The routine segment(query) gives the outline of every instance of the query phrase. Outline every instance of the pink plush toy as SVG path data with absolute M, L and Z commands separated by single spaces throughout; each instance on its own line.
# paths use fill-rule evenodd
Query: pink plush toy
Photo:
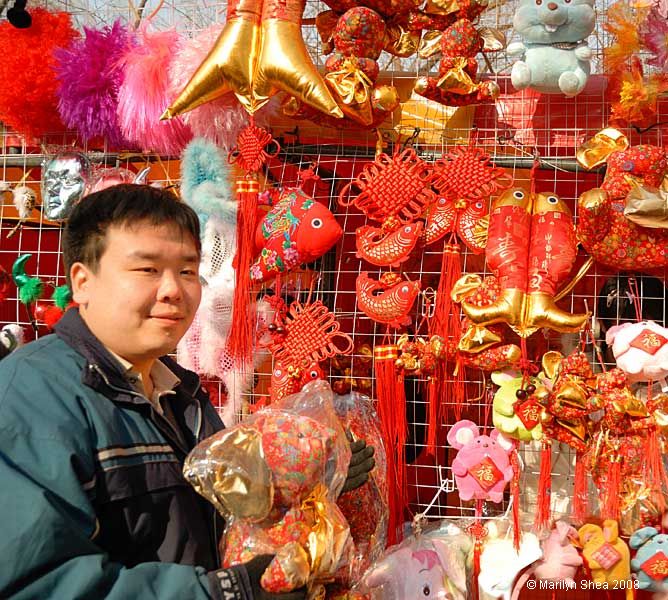
M 648 381 L 655 381 L 665 379 L 668 375 L 668 330 L 652 321 L 644 321 L 636 323 L 627 323 L 617 326 L 611 327 L 606 334 L 606 343 L 611 346 L 618 367 L 626 373 L 629 382 Z
M 453 524 L 443 520 L 436 530 L 407 538 L 400 545 L 387 549 L 384 554 L 367 572 L 362 581 L 362 589 L 371 591 L 371 597 L 396 600 L 413 600 L 420 598 L 459 600 L 467 600 L 468 582 L 472 564 L 473 540 L 462 530 Z
M 480 500 L 490 500 L 494 502 L 501 502 L 506 484 L 513 478 L 513 469 L 510 462 L 510 455 L 514 450 L 514 442 L 506 438 L 495 429 L 489 436 L 481 435 L 478 426 L 470 420 L 461 420 L 452 427 L 447 435 L 447 439 L 450 445 L 459 451 L 452 464 L 452 468 L 458 488 L 460 499 L 464 501 L 473 499 Z
M 536 578 L 551 581 L 561 581 L 574 586 L 574 578 L 578 569 L 584 561 L 570 540 L 578 540 L 578 533 L 576 529 L 564 521 L 557 521 L 554 528 L 547 539 L 543 543 L 543 558 L 536 566 L 534 572 Z

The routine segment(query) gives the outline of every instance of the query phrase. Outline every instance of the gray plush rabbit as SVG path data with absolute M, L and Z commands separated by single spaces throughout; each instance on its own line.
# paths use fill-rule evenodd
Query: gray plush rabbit
M 519 90 L 530 88 L 543 93 L 562 93 L 568 96 L 575 96 L 583 90 L 589 76 L 592 51 L 588 46 L 586 39 L 594 30 L 595 22 L 594 0 L 520 0 L 519 6 L 515 13 L 513 23 L 514 29 L 523 37 L 523 42 L 516 42 L 508 45 L 508 54 L 513 55 L 520 55 L 521 60 L 514 63 L 511 74 L 511 80 L 514 87 Z

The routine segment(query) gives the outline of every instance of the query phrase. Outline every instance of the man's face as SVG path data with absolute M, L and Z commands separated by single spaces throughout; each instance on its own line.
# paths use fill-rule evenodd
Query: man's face
M 44 212 L 45 217 L 50 220 L 59 221 L 67 219 L 75 204 L 84 195 L 89 167 L 87 160 L 83 155 L 76 153 L 70 153 L 57 156 L 49 161 L 45 166 L 42 181 L 42 193 Z
M 148 223 L 140 223 L 129 227 L 110 227 L 106 234 L 106 246 L 95 274 L 80 262 L 72 266 L 71 273 L 74 300 L 80 304 L 80 312 L 88 326 L 103 344 L 117 354 L 136 365 L 140 365 L 173 351 L 193 320 L 200 301 L 201 289 L 198 272 L 199 258 L 194 240 L 186 233 L 182 233 L 174 226 L 155 226 Z

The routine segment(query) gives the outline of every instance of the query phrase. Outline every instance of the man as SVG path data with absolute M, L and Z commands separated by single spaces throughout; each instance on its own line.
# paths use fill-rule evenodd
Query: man
M 196 377 L 164 355 L 172 351 L 193 320 L 200 299 L 198 219 L 193 211 L 168 193 L 147 186 L 119 185 L 88 196 L 73 210 L 63 238 L 64 260 L 77 309 L 70 309 L 56 326 L 56 333 L 29 344 L 0 362 L 0 598 L 172 599 L 291 600 L 306 598 L 303 590 L 277 596 L 263 591 L 258 581 L 271 557 L 258 557 L 246 565 L 221 570 L 216 546 L 223 527 L 213 508 L 188 485 L 181 474 L 184 457 L 197 443 L 223 427 Z M 369 448 L 356 452 L 346 485 L 350 488 L 363 482 L 372 464 Z

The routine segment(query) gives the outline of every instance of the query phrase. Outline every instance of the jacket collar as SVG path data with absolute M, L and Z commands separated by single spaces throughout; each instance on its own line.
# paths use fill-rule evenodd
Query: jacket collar
M 115 392 L 113 399 L 135 403 L 147 403 L 146 399 L 136 394 L 131 385 L 126 379 L 124 369 L 92 332 L 79 314 L 78 308 L 74 307 L 68 310 L 55 326 L 54 330 L 57 336 L 85 358 L 87 363 L 82 376 L 83 383 L 101 392 L 105 386 Z M 177 387 L 190 396 L 194 396 L 199 388 L 200 383 L 197 375 L 179 366 L 174 360 L 167 356 L 158 358 L 180 379 L 181 383 Z

